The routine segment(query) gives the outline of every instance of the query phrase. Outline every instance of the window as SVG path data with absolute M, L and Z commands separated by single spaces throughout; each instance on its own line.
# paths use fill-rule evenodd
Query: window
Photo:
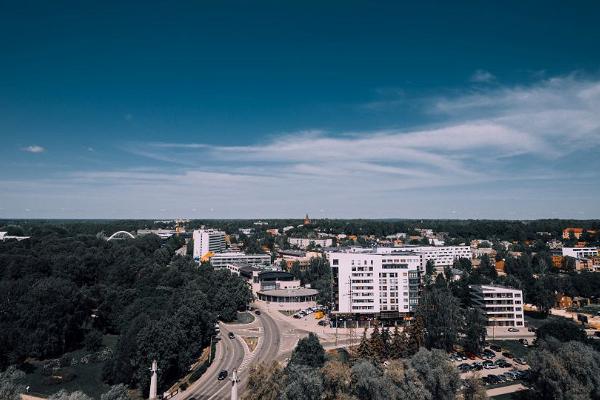
M 333 259 L 333 265 L 339 265 L 339 259 Z

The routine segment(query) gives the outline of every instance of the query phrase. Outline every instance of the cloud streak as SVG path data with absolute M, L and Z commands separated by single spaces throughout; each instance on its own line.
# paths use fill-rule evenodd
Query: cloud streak
M 157 142 L 129 144 L 122 148 L 144 160 L 152 160 L 153 169 L 123 169 L 72 173 L 54 181 L 40 182 L 54 196 L 62 196 L 52 186 L 81 194 L 82 198 L 104 199 L 107 204 L 112 204 L 110 193 L 115 196 L 115 207 L 125 204 L 140 204 L 139 199 L 150 199 L 154 210 L 174 210 L 173 204 L 185 204 L 181 211 L 196 209 L 198 214 L 213 208 L 220 216 L 288 216 L 314 209 L 335 210 L 337 216 L 388 217 L 392 216 L 451 217 L 462 207 L 458 195 L 475 210 L 479 205 L 493 214 L 473 214 L 482 217 L 517 217 L 514 205 L 506 208 L 500 200 L 514 202 L 518 198 L 533 202 L 542 198 L 558 210 L 564 207 L 565 191 L 580 187 L 599 195 L 598 189 L 585 183 L 597 181 L 599 176 L 590 157 L 588 173 L 569 172 L 568 165 L 581 154 L 598 154 L 600 143 L 600 81 L 570 75 L 543 80 L 530 85 L 509 87 L 496 85 L 457 96 L 420 99 L 424 113 L 436 116 L 436 125 L 362 131 L 330 132 L 318 129 L 284 134 L 249 145 L 220 146 L 207 143 L 181 143 Z M 536 206 L 529 205 L 529 210 L 519 210 L 531 217 L 557 216 L 548 211 L 547 215 L 539 215 Z M 0 181 L 0 189 L 4 186 L 24 191 L 35 190 Z M 548 184 L 552 180 L 562 180 L 559 189 Z M 591 199 L 587 215 L 594 206 Z

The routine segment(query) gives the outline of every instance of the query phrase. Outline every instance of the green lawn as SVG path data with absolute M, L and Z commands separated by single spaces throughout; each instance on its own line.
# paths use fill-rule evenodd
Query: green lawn
M 253 322 L 255 319 L 254 315 L 249 312 L 238 312 L 237 315 L 236 320 L 235 320 L 230 323 L 235 324 L 247 324 Z
M 106 392 L 111 387 L 102 381 L 102 369 L 105 362 L 91 362 L 84 364 L 78 361 L 77 365 L 61 368 L 60 372 L 69 371 L 76 376 L 68 382 L 53 383 L 49 377 L 42 374 L 42 362 L 34 362 L 35 370 L 31 373 L 27 374 L 23 380 L 23 384 L 30 387 L 30 392 L 45 395 L 50 395 L 64 389 L 70 392 L 79 390 L 98 400 L 101 394 Z M 103 344 L 114 350 L 118 336 L 110 335 L 105 335 L 103 339 Z M 83 350 L 78 350 L 66 354 L 69 358 L 79 360 L 90 352 Z

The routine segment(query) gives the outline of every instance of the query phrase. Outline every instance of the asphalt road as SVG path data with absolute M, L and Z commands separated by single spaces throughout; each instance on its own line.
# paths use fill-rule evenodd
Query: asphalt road
M 173 400 L 189 400 L 193 399 L 200 400 L 214 400 L 229 399 L 231 387 L 231 378 L 233 370 L 239 367 L 243 360 L 245 352 L 240 340 L 237 336 L 233 339 L 229 339 L 227 328 L 221 325 L 221 335 L 222 339 L 218 342 L 216 352 L 215 359 L 211 365 L 198 381 L 194 382 L 187 390 L 177 395 Z M 225 380 L 219 381 L 217 376 L 221 370 L 227 370 L 229 374 Z
M 262 310 L 261 315 L 257 315 L 256 318 L 260 321 L 263 328 L 263 337 L 261 346 L 256 350 L 257 354 L 253 360 L 252 364 L 257 364 L 262 362 L 267 363 L 276 360 L 279 351 L 280 343 L 280 330 L 273 318 L 269 316 L 267 312 L 263 311 Z M 240 374 L 239 393 L 243 393 L 248 380 L 249 370 L 250 372 L 250 365 Z

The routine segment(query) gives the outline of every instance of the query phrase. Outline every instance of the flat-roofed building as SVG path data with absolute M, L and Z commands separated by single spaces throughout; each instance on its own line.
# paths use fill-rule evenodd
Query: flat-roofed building
M 288 238 L 288 241 L 291 246 L 296 246 L 299 248 L 304 249 L 308 247 L 311 243 L 315 246 L 326 247 L 331 247 L 333 243 L 333 238 Z
M 246 254 L 242 252 L 227 252 L 223 253 L 215 253 L 210 259 L 211 265 L 216 268 L 224 267 L 229 264 L 235 264 L 241 266 L 263 266 L 267 267 L 271 265 L 271 256 L 268 254 Z
M 225 251 L 225 232 L 212 229 L 200 229 L 193 231 L 193 258 L 198 261 L 203 257 L 209 253 L 220 253 Z
M 378 249 L 364 249 L 360 252 L 349 250 L 340 252 L 331 252 L 326 255 L 332 268 L 333 288 L 333 312 L 339 314 L 361 314 L 381 318 L 398 318 L 414 311 L 418 303 L 420 278 L 420 257 L 414 253 L 403 251 L 378 252 Z
M 456 259 L 465 258 L 471 259 L 472 255 L 471 246 L 405 246 L 400 248 L 378 248 L 377 250 L 381 252 L 391 252 L 399 250 L 411 252 L 415 253 L 420 257 L 421 273 L 424 273 L 427 261 L 432 260 L 435 264 L 437 272 L 443 272 L 445 267 L 452 267 Z
M 487 318 L 487 326 L 494 326 L 524 327 L 523 301 L 523 295 L 521 290 L 501 286 L 491 285 L 469 285 L 472 300 L 473 304 L 482 309 Z
M 562 253 L 563 257 L 586 258 L 595 256 L 599 255 L 597 247 L 562 247 Z

